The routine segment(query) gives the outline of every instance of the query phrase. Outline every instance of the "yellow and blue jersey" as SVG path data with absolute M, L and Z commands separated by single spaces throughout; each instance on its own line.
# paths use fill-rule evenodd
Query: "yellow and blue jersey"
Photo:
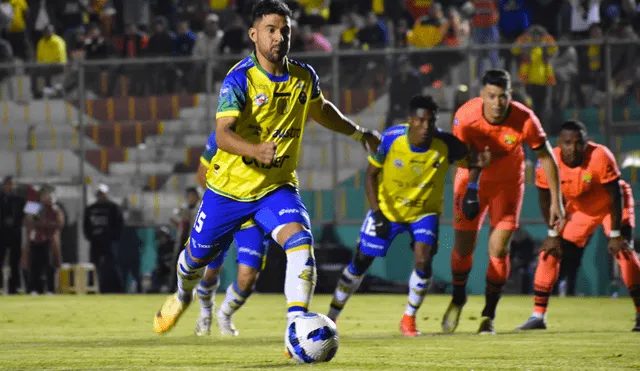
M 233 129 L 235 133 L 251 143 L 272 142 L 277 143 L 277 152 L 275 160 L 270 165 L 264 165 L 252 158 L 231 154 L 219 149 L 213 157 L 207 175 L 207 186 L 215 193 L 235 200 L 248 202 L 257 200 L 283 185 L 298 186 L 296 171 L 301 143 L 310 103 L 322 96 L 317 75 L 311 66 L 286 58 L 286 71 L 284 75 L 278 76 L 271 75 L 260 66 L 253 54 L 240 62 L 229 71 L 221 87 L 216 119 L 227 117 L 236 117 L 237 121 Z
M 200 158 L 200 162 L 208 169 L 210 165 L 211 161 L 213 157 L 216 153 L 218 148 L 216 141 L 216 133 L 217 132 L 213 131 L 208 138 L 206 143 L 205 148 Z
M 444 195 L 445 178 L 450 164 L 466 157 L 468 150 L 466 145 L 450 133 L 436 131 L 428 149 L 411 147 L 408 136 L 409 124 L 403 124 L 389 128 L 383 133 L 381 143 L 376 154 L 369 156 L 369 162 L 374 166 L 382 169 L 378 192 L 378 198 L 380 210 L 390 221 L 400 223 L 410 223 L 430 214 L 441 214 Z

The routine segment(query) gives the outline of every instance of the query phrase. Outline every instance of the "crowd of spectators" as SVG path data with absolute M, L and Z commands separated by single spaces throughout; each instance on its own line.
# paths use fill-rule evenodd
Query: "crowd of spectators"
M 603 71 L 609 67 L 613 72 L 615 100 L 629 95 L 630 90 L 637 90 L 640 74 L 635 62 L 640 24 L 640 5 L 632 0 L 286 0 L 294 12 L 291 52 L 332 52 L 335 48 L 367 50 L 391 47 L 400 48 L 427 49 L 437 46 L 490 45 L 486 48 L 476 53 L 475 78 L 488 68 L 502 67 L 512 71 L 536 110 L 542 112 L 551 107 L 582 107 L 597 104 L 605 87 Z M 0 45 L 0 58 L 4 61 L 14 58 L 51 65 L 31 74 L 33 95 L 59 94 L 74 88 L 78 82 L 68 78 L 56 86 L 50 79 L 78 59 L 99 60 L 114 57 L 126 59 L 144 57 L 193 56 L 213 61 L 215 76 L 223 74 L 232 62 L 222 61 L 221 56 L 248 53 L 251 49 L 246 31 L 253 0 L 4 0 L 0 12 L 0 25 L 3 29 Z M 131 95 L 203 91 L 205 84 L 203 63 L 177 62 L 146 66 L 136 64 L 93 66 L 87 69 L 87 85 L 93 90 L 112 95 L 117 85 L 126 80 L 127 86 L 116 91 Z M 348 87 L 352 82 L 372 84 L 374 88 L 389 85 L 391 76 L 417 72 L 423 84 L 438 86 L 446 83 L 453 67 L 468 59 L 466 51 L 461 48 L 434 53 L 413 53 L 402 61 L 374 57 L 345 59 L 341 84 Z M 555 45 L 558 40 L 598 40 L 605 37 L 626 41 L 628 45 L 613 45 L 610 66 L 605 65 L 601 45 L 585 43 L 576 47 Z M 336 42 L 328 35 L 329 25 L 339 25 L 341 30 Z M 327 61 L 313 63 L 320 72 L 330 71 L 331 64 Z M 511 44 L 510 48 L 491 49 L 490 44 Z M 538 47 L 520 47 L 529 43 L 546 43 Z M 362 73 L 370 74 L 376 78 L 362 79 Z M 106 85 L 102 76 L 109 75 Z

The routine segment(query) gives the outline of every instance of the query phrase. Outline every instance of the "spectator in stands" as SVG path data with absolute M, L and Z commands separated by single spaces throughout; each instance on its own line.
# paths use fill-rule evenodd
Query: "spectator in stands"
M 29 7 L 26 0 L 8 0 L 7 3 L 10 4 L 13 10 L 13 18 L 9 27 L 3 35 L 10 44 L 15 56 L 25 61 L 30 61 L 33 57 L 33 51 L 27 35 L 27 18 L 29 14 Z
M 175 266 L 175 251 L 176 240 L 172 237 L 169 227 L 164 226 L 157 229 L 155 235 L 157 250 L 157 258 L 156 265 L 153 271 L 153 292 L 160 293 L 166 293 L 170 291 L 173 279 L 173 270 Z
M 633 85 L 638 71 L 638 65 L 637 61 L 638 51 L 638 38 L 629 22 L 617 19 L 612 25 L 607 34 L 610 39 L 615 41 L 626 42 L 620 46 L 615 44 L 611 46 L 611 65 L 614 99 L 623 99 L 631 92 L 630 89 Z
M 405 18 L 400 18 L 396 21 L 395 34 L 395 48 L 406 48 L 408 45 L 408 37 L 409 29 L 407 21 Z
M 290 53 L 300 53 L 304 52 L 306 48 L 306 44 L 300 26 L 296 20 L 291 20 L 291 32 L 290 49 Z
M 54 279 L 55 271 L 62 264 L 60 233 L 65 223 L 63 212 L 55 204 L 53 198 L 53 188 L 45 184 L 39 192 L 39 204 L 32 212 L 28 211 L 25 219 L 27 242 L 23 251 L 22 265 L 29 273 L 29 290 L 32 295 L 46 292 L 53 295 L 54 290 Z M 43 276 L 47 282 L 43 286 Z
M 425 16 L 431 15 L 431 13 L 433 10 L 432 6 L 435 1 L 433 0 L 405 0 L 405 4 L 407 11 L 411 14 L 412 18 L 416 21 Z
M 474 43 L 478 45 L 493 45 L 499 43 L 499 33 L 498 28 L 499 12 L 495 0 L 473 0 L 474 12 L 472 19 L 472 32 Z M 484 73 L 484 61 L 487 57 L 490 62 L 490 68 L 494 69 L 499 67 L 498 51 L 494 49 L 490 50 L 484 50 L 478 53 L 477 66 L 477 75 L 481 77 Z
M 407 56 L 402 56 L 398 58 L 397 66 L 397 72 L 391 77 L 391 81 L 389 89 L 389 107 L 385 124 L 386 128 L 393 126 L 396 120 L 401 120 L 406 119 L 407 115 L 406 108 L 406 102 L 415 96 L 421 94 L 422 90 L 422 85 L 420 75 L 413 67 Z
M 578 79 L 578 57 L 575 47 L 570 46 L 561 46 L 557 55 L 552 61 L 553 68 L 555 73 L 558 85 L 553 93 L 553 107 L 564 108 L 568 107 L 571 97 L 575 95 L 580 107 L 584 105 L 584 97 L 580 89 L 580 85 Z M 568 41 L 570 38 L 569 34 L 561 37 L 560 41 Z
M 153 7 L 152 8 L 154 14 L 158 17 L 163 17 L 166 22 L 166 28 L 171 29 L 176 29 L 177 21 L 177 4 L 175 0 L 154 0 L 152 3 Z
M 351 49 L 358 48 L 358 42 L 357 37 L 359 30 L 357 15 L 353 11 L 345 14 L 342 18 L 342 23 L 345 28 L 342 32 L 340 37 L 340 41 L 339 45 L 341 49 Z
M 150 20 L 150 0 L 138 0 L 134 1 L 123 1 L 123 18 L 125 25 L 137 25 L 135 26 L 144 25 L 148 25 Z M 125 27 L 129 29 L 129 26 Z
M 569 0 L 570 31 L 574 40 L 584 40 L 589 38 L 591 25 L 600 24 L 600 0 Z M 590 74 L 588 53 L 584 47 L 577 48 L 578 56 L 579 80 L 587 80 Z
M 305 44 L 305 51 L 310 52 L 324 52 L 329 53 L 333 51 L 332 46 L 328 39 L 322 34 L 321 30 L 313 26 L 309 25 L 305 25 L 302 29 L 302 33 Z
M 13 50 L 9 42 L 3 39 L 0 39 L 0 64 L 11 64 L 14 60 L 14 55 Z M 14 68 L 0 68 L 0 84 L 5 80 L 3 79 L 10 77 L 14 72 Z M 8 92 L 9 90 L 8 99 L 14 99 L 13 86 L 12 84 L 8 84 Z
M 36 55 L 36 61 L 41 65 L 33 71 L 31 78 L 32 82 L 31 85 L 33 97 L 36 99 L 42 98 L 43 94 L 44 88 L 52 89 L 53 85 L 53 76 L 63 73 L 65 64 L 67 63 L 67 51 L 65 41 L 59 36 L 55 34 L 53 25 L 48 25 L 45 29 L 45 33 L 38 43 Z M 40 82 L 41 76 L 44 80 L 44 84 Z
M 157 16 L 154 22 L 154 33 L 150 36 L 148 46 L 147 53 L 149 57 L 170 57 L 176 55 L 176 36 L 168 27 L 168 23 L 166 18 L 162 16 Z M 151 63 L 147 65 L 149 86 L 151 94 L 158 95 L 174 93 L 176 75 L 175 68 L 172 64 L 163 61 Z
M 99 24 L 94 23 L 89 26 L 89 28 L 84 44 L 86 59 L 89 60 L 98 60 L 107 59 L 109 55 L 109 48 L 107 43 L 105 39 L 102 34 L 101 29 Z
M 179 0 L 177 3 L 177 9 L 180 19 L 188 22 L 191 30 L 195 33 L 201 32 L 204 28 L 205 19 L 210 10 L 216 11 L 218 9 L 213 9 L 214 4 L 210 5 L 208 1 L 198 0 Z M 212 3 L 221 2 L 218 0 L 213 0 Z M 228 2 L 228 0 L 224 0 L 224 2 Z
M 499 0 L 498 8 L 499 10 L 499 20 L 498 25 L 501 37 L 501 42 L 507 44 L 513 44 L 521 34 L 530 27 L 530 11 L 526 0 Z M 505 69 L 512 73 L 512 66 L 513 56 L 510 49 L 501 49 L 500 52 L 505 61 Z
M 546 107 L 547 94 L 548 88 L 556 84 L 555 74 L 549 59 L 557 53 L 557 45 L 555 45 L 555 40 L 542 26 L 534 25 L 518 38 L 512 50 L 513 55 L 520 56 L 519 79 L 526 84 L 528 93 L 530 94 L 533 102 L 533 109 L 539 117 L 544 118 Z M 552 44 L 548 46 L 539 46 L 531 48 L 527 47 L 521 47 L 520 44 L 532 44 Z
M 22 230 L 24 218 L 24 208 L 26 200 L 15 193 L 14 186 L 13 177 L 7 176 L 3 179 L 2 189 L 0 192 L 0 268 L 2 268 L 4 262 L 5 256 L 9 256 L 8 260 L 10 272 L 8 282 L 3 282 L 4 274 L 0 274 L 0 285 L 10 294 L 16 294 L 20 284 L 20 264 L 22 249 Z
M 43 35 L 47 26 L 59 23 L 56 17 L 57 13 L 57 3 L 50 1 L 28 1 L 29 7 L 29 13 L 31 16 L 27 18 L 27 28 L 30 32 L 30 37 L 31 45 L 36 45 Z
M 103 26 L 105 35 L 110 36 L 114 26 L 114 19 L 117 12 L 113 3 L 113 0 L 90 0 L 89 5 L 89 24 L 97 24 Z M 136 3 L 140 3 L 138 0 Z
M 88 17 L 88 9 L 85 1 L 77 0 L 58 0 L 54 2 L 57 7 L 57 18 L 59 22 L 59 27 L 65 40 L 69 41 L 78 27 L 83 27 Z
M 190 29 L 188 21 L 184 20 L 179 22 L 176 37 L 176 57 L 191 57 L 196 43 L 196 34 Z M 194 77 L 193 73 L 194 69 L 194 62 L 177 62 L 176 74 L 182 88 L 187 91 L 192 91 L 193 81 Z
M 544 0 L 535 0 L 533 1 L 528 1 L 527 4 L 530 11 L 531 18 L 530 19 L 531 24 L 538 24 L 545 28 L 553 37 L 557 39 L 568 31 L 568 27 L 562 21 L 568 13 L 567 11 L 569 6 L 566 1 Z
M 108 198 L 109 187 L 105 184 L 99 184 L 96 193 L 96 201 L 92 204 L 86 207 L 84 211 L 83 231 L 84 237 L 90 242 L 90 260 L 95 266 L 99 277 L 100 291 L 104 293 L 109 292 L 120 292 L 122 288 L 120 277 L 121 277 L 117 256 L 119 243 L 124 225 L 124 221 L 122 213 L 119 206 Z
M 595 43 L 587 46 L 588 75 L 587 73 L 588 78 L 584 81 L 589 81 L 593 83 L 598 90 L 605 91 L 606 89 L 604 72 L 602 68 L 603 61 L 602 50 L 602 45 Z M 599 41 L 603 39 L 604 35 L 602 29 L 599 24 L 593 24 L 590 28 L 590 40 Z M 580 72 L 580 60 L 578 60 L 578 67 Z M 576 83 L 580 85 L 580 82 Z M 579 76 L 579 80 L 581 80 Z
M 213 91 L 213 83 L 218 75 L 222 76 L 226 72 L 219 61 L 219 57 L 221 53 L 223 38 L 225 34 L 219 27 L 219 16 L 216 14 L 209 14 L 206 19 L 204 31 L 198 33 L 193 51 L 193 56 L 204 61 L 197 61 L 192 74 L 194 91 Z M 212 64 L 212 80 L 206 83 L 210 84 L 211 90 L 207 90 L 205 84 L 205 80 L 201 77 L 206 76 L 206 62 Z
M 238 55 L 244 54 L 249 48 L 248 36 L 246 31 L 246 27 L 241 16 L 234 15 L 229 26 L 225 28 L 220 47 L 220 51 L 225 54 Z M 216 28 L 218 28 L 218 22 L 216 22 Z M 292 29 L 293 27 L 293 19 L 292 21 Z M 293 39 L 292 41 L 292 48 L 293 46 Z
M 125 84 L 121 88 L 124 92 L 128 87 L 128 95 L 139 96 L 143 94 L 145 85 L 144 73 L 145 67 L 139 64 L 131 64 L 123 63 L 117 67 L 110 77 L 108 96 L 112 96 L 116 85 L 116 80 L 119 75 L 123 77 L 120 82 Z M 124 36 L 122 49 L 120 57 L 124 59 L 134 59 L 145 55 L 148 42 L 148 37 L 140 32 L 135 24 L 131 23 L 126 26 L 126 31 Z
M 385 24 L 378 17 L 374 12 L 371 12 L 367 15 L 366 24 L 358 33 L 357 37 L 360 44 L 364 50 L 382 48 L 388 45 L 388 32 Z

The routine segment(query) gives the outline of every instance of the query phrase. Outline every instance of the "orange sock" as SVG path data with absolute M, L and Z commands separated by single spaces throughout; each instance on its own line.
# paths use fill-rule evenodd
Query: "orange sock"
M 485 296 L 485 306 L 482 312 L 482 316 L 494 319 L 497 305 L 501 297 L 504 285 L 510 273 L 510 261 L 509 254 L 505 257 L 500 258 L 489 256 L 489 264 L 487 270 Z
M 637 313 L 640 313 L 640 262 L 636 254 L 632 251 L 623 255 L 622 253 L 618 254 L 617 260 L 621 270 L 621 274 L 625 285 L 629 291 L 631 298 L 632 296 Z
M 454 247 L 451 257 L 451 263 L 453 287 L 453 303 L 463 306 L 466 301 L 466 283 L 473 264 L 473 254 L 471 254 L 464 256 L 459 255 L 458 251 Z
M 560 260 L 555 257 L 550 255 L 545 259 L 543 257 L 543 251 L 539 255 L 538 265 L 535 272 L 534 285 L 534 313 L 542 314 L 546 313 L 549 297 L 558 278 L 560 269 Z

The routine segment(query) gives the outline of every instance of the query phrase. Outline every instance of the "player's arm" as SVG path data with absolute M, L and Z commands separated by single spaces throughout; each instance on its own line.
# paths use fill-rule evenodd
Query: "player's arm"
M 244 156 L 254 158 L 264 164 L 269 164 L 275 159 L 277 146 L 272 142 L 267 142 L 256 144 L 249 142 L 234 132 L 234 128 L 238 121 L 238 117 L 221 117 L 216 120 L 216 126 L 217 134 L 216 141 L 218 148 L 226 152 L 240 156 Z
M 561 196 L 559 176 L 559 168 L 549 142 L 545 140 L 543 145 L 535 150 L 537 156 L 544 173 L 547 180 L 549 193 L 551 198 L 548 218 L 547 222 L 549 226 L 555 226 L 558 230 L 562 229 L 564 222 L 564 208 Z
M 611 230 L 609 234 L 608 250 L 614 257 L 621 253 L 624 258 L 629 258 L 630 246 L 629 241 L 621 234 L 623 207 L 624 209 L 624 199 L 622 190 L 620 184 L 620 172 L 614 157 L 612 153 L 604 147 L 594 153 L 591 160 L 598 163 L 599 180 L 609 195 L 611 204 L 610 212 L 611 218 Z
M 381 168 L 369 163 L 368 167 L 366 171 L 365 188 L 367 198 L 371 207 L 374 212 L 380 210 L 378 199 L 379 175 L 381 172 Z
M 196 180 L 199 185 L 203 187 L 206 187 L 206 176 L 208 168 L 201 162 L 200 161 L 197 171 L 196 176 Z
M 621 223 L 622 223 L 623 203 L 623 195 L 622 190 L 619 183 L 619 179 L 617 179 L 604 184 L 603 186 L 609 195 L 611 204 L 611 232 L 610 237 L 616 237 L 620 235 Z

